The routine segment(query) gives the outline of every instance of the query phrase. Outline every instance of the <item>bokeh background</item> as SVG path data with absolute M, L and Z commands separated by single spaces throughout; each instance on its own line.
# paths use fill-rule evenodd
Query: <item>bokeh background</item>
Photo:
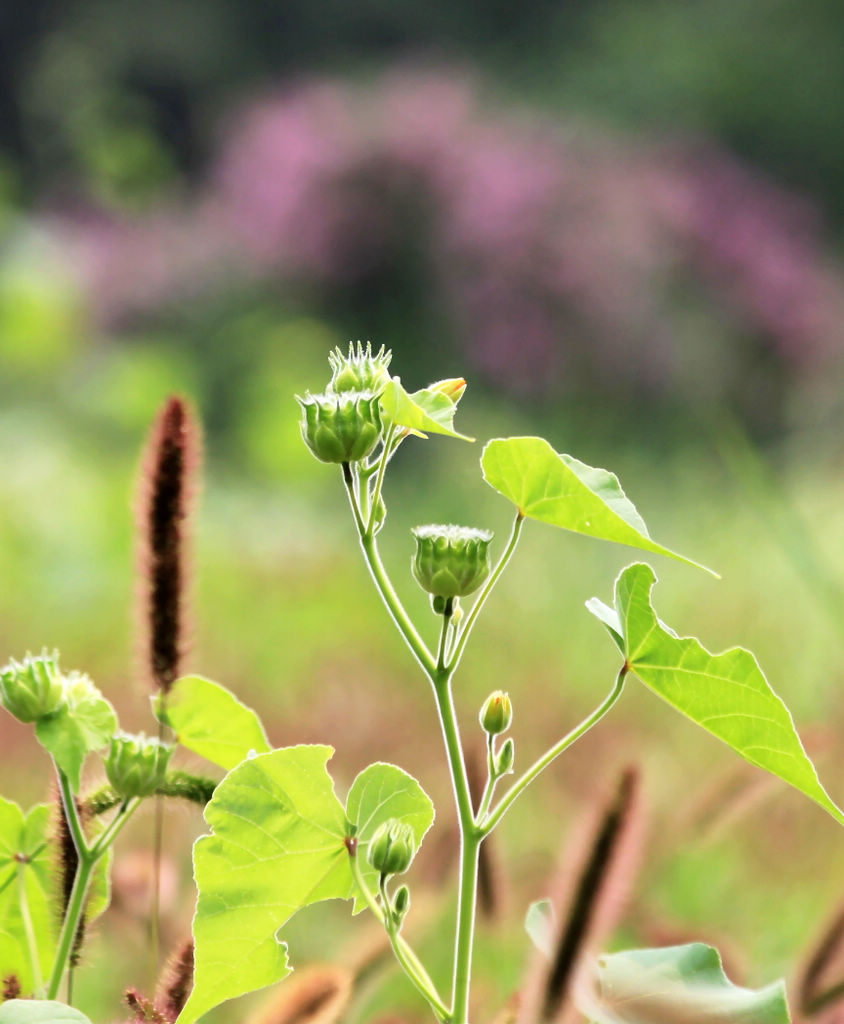
M 663 618 L 717 650 L 738 643 L 751 647 L 793 712 L 832 794 L 844 800 L 840 643 L 844 618 L 844 263 L 844 15 L 838 0 L 494 2 L 194 0 L 37 0 L 0 6 L 0 658 L 55 645 L 67 666 L 87 669 L 133 728 L 151 728 L 137 638 L 133 497 L 140 449 L 157 408 L 174 391 L 191 397 L 205 426 L 204 485 L 194 524 L 194 642 L 185 667 L 221 681 L 262 712 L 273 742 L 331 741 L 340 789 L 374 756 L 415 771 L 443 809 L 430 846 L 446 858 L 451 815 L 433 705 L 365 577 L 338 477 L 301 446 L 293 394 L 325 385 L 329 349 L 358 338 L 393 348 L 393 369 L 409 387 L 464 374 L 471 384 L 459 410 L 462 429 L 478 438 L 534 432 L 585 461 L 615 470 L 657 538 L 720 570 L 723 582 L 661 561 L 656 599 Z M 508 878 L 479 942 L 478 1020 L 490 1020 L 521 983 L 529 957 L 520 924 L 528 903 L 549 893 L 565 847 L 628 764 L 640 769 L 645 837 L 629 898 L 605 946 L 702 938 L 721 946 L 736 980 L 755 985 L 796 972 L 844 894 L 844 834 L 817 809 L 756 774 L 634 684 L 609 720 L 539 782 L 495 838 Z M 605 598 L 631 553 L 534 525 L 491 602 L 457 683 L 464 732 L 480 743 L 475 712 L 490 688 L 511 690 L 522 765 L 593 707 L 613 681 L 614 650 L 582 605 L 593 593 Z M 407 573 L 411 526 L 428 520 L 478 523 L 506 535 L 510 510 L 479 478 L 480 445 L 435 439 L 404 444 L 387 484 L 386 556 L 408 605 L 424 620 L 427 606 Z M 100 1020 L 115 1017 L 146 940 L 142 898 L 149 819 L 125 841 L 134 851 L 76 984 L 81 1006 Z M 345 958 L 361 925 L 331 906 L 290 927 L 295 962 Z M 0 723 L 5 795 L 32 802 L 46 795 L 41 751 L 8 717 Z M 184 844 L 203 824 L 183 811 L 168 840 L 172 885 L 166 932 L 174 941 L 188 924 L 192 895 Z M 386 970 L 359 995 L 348 1020 L 425 1019 L 403 982 Z M 424 953 L 445 965 L 451 898 L 428 866 L 434 908 L 419 929 Z

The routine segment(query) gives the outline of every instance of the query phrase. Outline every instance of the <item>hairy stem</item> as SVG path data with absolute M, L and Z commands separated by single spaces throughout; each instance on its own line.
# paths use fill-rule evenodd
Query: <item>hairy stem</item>
M 621 695 L 629 667 L 625 661 L 618 674 L 613 688 L 607 697 L 596 710 L 547 751 L 517 780 L 480 827 L 484 835 L 489 834 L 516 800 L 527 787 L 549 764 L 593 727 L 611 708 L 617 701 Z

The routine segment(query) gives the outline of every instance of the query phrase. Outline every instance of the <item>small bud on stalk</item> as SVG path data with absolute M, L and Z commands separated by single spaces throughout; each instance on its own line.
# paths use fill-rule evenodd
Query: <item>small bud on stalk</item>
M 328 393 L 297 398 L 302 408 L 303 415 L 301 426 L 303 439 L 314 455 L 321 461 L 329 463 L 356 462 L 368 456 L 375 448 L 381 437 L 382 429 L 379 399 L 371 390 L 359 391 L 345 391 L 339 394 Z
M 370 864 L 384 876 L 404 873 L 409 867 L 415 854 L 415 840 L 413 830 L 411 826 L 396 819 L 390 819 L 378 827 L 373 836 L 368 849 L 367 856 Z
M 414 528 L 412 532 L 416 540 L 417 548 L 411 566 L 414 577 L 422 588 L 436 597 L 451 598 L 466 596 L 472 593 L 482 585 L 490 572 L 489 547 L 493 535 L 491 531 L 451 525 L 427 525 Z
M 507 731 L 511 725 L 513 716 L 512 705 L 508 693 L 498 690 L 489 695 L 483 705 L 479 716 L 481 725 L 485 732 L 491 735 L 497 735 Z
M 512 773 L 515 756 L 514 742 L 512 738 L 508 738 L 504 743 L 496 759 L 495 768 L 495 773 L 497 777 Z
M 121 733 L 112 738 L 105 765 L 108 780 L 118 795 L 125 799 L 150 796 L 163 784 L 173 748 L 157 739 L 144 736 Z
M 327 388 L 328 393 L 338 393 L 367 391 L 377 394 L 386 386 L 390 379 L 388 368 L 393 354 L 382 346 L 376 354 L 372 355 L 371 344 L 367 341 L 365 349 L 359 340 L 356 347 L 352 342 L 349 346 L 348 355 L 344 356 L 339 347 L 329 354 L 329 361 L 332 371 L 332 378 Z
M 396 892 L 393 901 L 392 914 L 394 923 L 400 927 L 410 907 L 410 893 L 409 889 L 406 885 L 402 885 Z
M 33 722 L 59 709 L 65 701 L 64 680 L 58 666 L 58 654 L 37 656 L 27 655 L 22 662 L 11 660 L 0 672 L 0 699 L 7 710 L 22 722 L 27 723 Z

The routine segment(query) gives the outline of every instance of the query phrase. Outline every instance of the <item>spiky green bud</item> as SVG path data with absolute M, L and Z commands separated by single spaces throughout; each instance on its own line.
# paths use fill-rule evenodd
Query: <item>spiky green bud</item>
M 372 391 L 349 391 L 337 394 L 328 393 L 297 398 L 301 406 L 303 415 L 301 426 L 303 439 L 314 455 L 321 461 L 329 463 L 359 462 L 373 451 L 381 437 L 382 429 L 379 400 Z
M 329 354 L 329 361 L 332 371 L 332 378 L 326 390 L 330 393 L 338 393 L 360 391 L 369 391 L 378 394 L 390 380 L 388 368 L 393 354 L 382 346 L 377 353 L 373 356 L 370 342 L 366 342 L 366 348 L 359 340 L 356 345 L 350 342 L 348 353 L 345 357 L 339 347 Z
M 148 738 L 142 734 L 136 735 L 119 733 L 112 738 L 105 764 L 108 779 L 117 794 L 124 799 L 151 796 L 164 782 L 173 748 L 155 738 Z
M 423 589 L 436 597 L 452 598 L 469 595 L 480 587 L 490 572 L 489 547 L 493 535 L 491 531 L 451 525 L 427 525 L 414 528 L 412 532 L 416 540 L 417 547 L 412 563 L 412 571 L 415 579 Z
M 0 700 L 5 708 L 22 722 L 31 723 L 59 709 L 65 701 L 64 679 L 59 669 L 57 651 L 50 655 L 43 652 L 37 656 L 27 654 L 22 663 L 12 659 L 0 672 Z
M 396 819 L 389 819 L 377 828 L 368 847 L 367 856 L 370 864 L 383 875 L 401 874 L 409 868 L 415 854 L 415 837 L 411 826 Z
M 482 706 L 479 717 L 482 728 L 489 734 L 496 735 L 507 731 L 512 723 L 513 713 L 511 701 L 507 692 L 499 690 L 490 694 Z

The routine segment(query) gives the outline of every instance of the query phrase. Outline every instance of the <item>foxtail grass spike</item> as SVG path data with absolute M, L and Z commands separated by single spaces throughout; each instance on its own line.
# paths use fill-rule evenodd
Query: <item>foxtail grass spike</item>
M 140 540 L 140 559 L 146 643 L 145 656 L 149 676 L 157 689 L 167 693 L 179 674 L 185 645 L 184 593 L 187 576 L 186 563 L 186 521 L 196 489 L 200 445 L 197 421 L 187 402 L 179 397 L 171 397 L 159 413 L 153 425 L 144 456 L 140 478 L 138 523 Z
M 136 988 L 128 988 L 124 994 L 124 1000 L 126 1004 L 133 1013 L 133 1024 L 173 1024 L 175 1018 L 171 1018 L 157 1008 L 154 1002 L 144 996 Z
M 183 1009 L 192 988 L 194 972 L 194 944 L 192 939 L 187 939 L 171 956 L 163 971 L 161 980 L 159 1002 L 165 1015 L 170 1019 L 175 1020 Z
M 839 975 L 844 974 L 841 963 L 844 950 L 844 905 L 840 905 L 831 921 L 813 948 L 808 960 L 800 972 L 796 982 L 797 1000 L 802 1015 L 811 1016 L 824 1006 L 834 1001 L 833 996 L 844 999 L 844 986 Z M 837 969 L 838 973 L 836 977 L 837 984 L 829 985 L 827 976 Z
M 2 1000 L 5 1001 L 19 998 L 21 994 L 21 984 L 17 974 L 11 973 L 3 978 L 2 987 Z
M 78 855 L 60 794 L 56 791 L 54 798 L 55 813 L 53 830 L 56 862 L 55 878 L 58 891 L 57 911 L 59 925 L 63 921 L 70 899 L 78 867 Z M 78 965 L 85 936 L 85 913 L 80 918 L 68 963 L 71 969 Z M 78 799 L 76 805 L 83 827 L 89 816 L 87 809 Z
M 247 1024 L 337 1024 L 343 1017 L 351 997 L 354 980 L 351 970 L 339 966 L 323 965 L 312 965 L 298 971 L 272 994 L 265 1004 L 254 1014 L 247 1019 Z

